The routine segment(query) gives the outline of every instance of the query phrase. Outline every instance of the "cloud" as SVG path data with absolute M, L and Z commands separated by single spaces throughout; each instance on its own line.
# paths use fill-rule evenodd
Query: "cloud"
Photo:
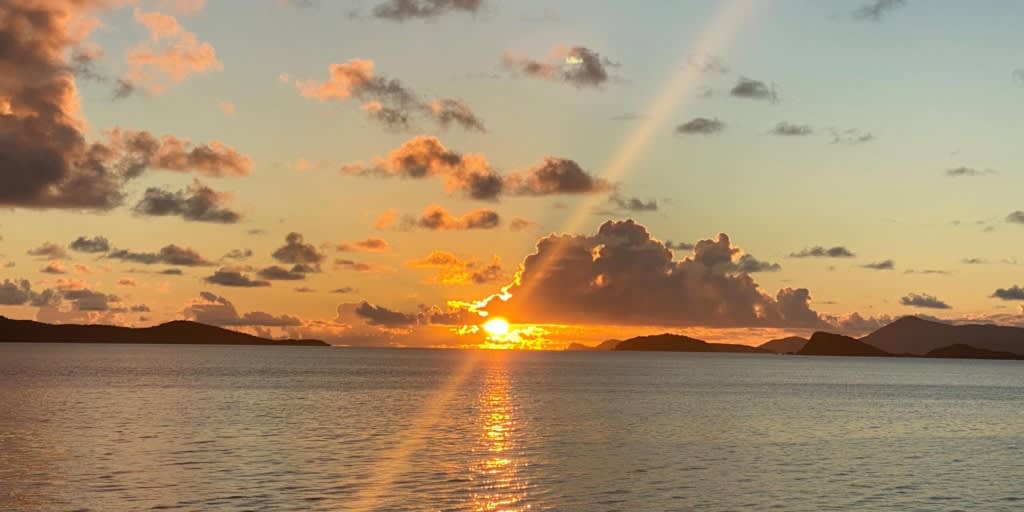
M 782 269 L 780 264 L 767 262 L 758 260 L 752 255 L 748 254 L 744 254 L 736 261 L 734 267 L 735 271 L 748 273 L 767 272 L 776 272 Z
M 314 245 L 305 243 L 304 238 L 300 233 L 292 232 L 285 237 L 285 244 L 277 249 L 272 253 L 272 257 L 276 260 L 282 263 L 297 264 L 305 264 L 318 266 L 325 256 Z
M 715 239 L 698 241 L 692 256 L 676 262 L 666 246 L 651 236 L 643 226 L 629 220 L 605 222 L 595 235 L 552 235 L 539 240 L 536 252 L 525 259 L 513 282 L 500 293 L 469 307 L 527 322 L 642 325 L 697 325 L 715 327 L 765 326 L 814 328 L 825 324 L 810 307 L 810 293 L 805 289 L 781 288 L 774 298 L 762 292 L 748 273 L 737 270 L 742 252 L 722 233 Z
M 779 122 L 770 130 L 769 134 L 780 136 L 807 136 L 813 134 L 813 129 L 810 125 L 804 124 L 795 124 L 787 122 Z
M 350 259 L 343 259 L 339 258 L 334 260 L 335 269 L 345 269 L 363 273 L 383 273 L 390 272 L 393 270 L 390 266 L 369 264 L 355 261 Z
M 289 269 L 277 265 L 273 265 L 259 270 L 256 274 L 266 280 L 304 280 L 308 269 L 301 265 L 296 265 Z
M 233 249 L 225 254 L 221 259 L 229 259 L 240 260 L 247 259 L 253 256 L 254 252 L 250 249 Z
M 130 176 L 135 176 L 141 173 L 143 169 L 150 168 L 182 172 L 194 172 L 210 177 L 239 177 L 249 175 L 252 169 L 252 160 L 232 148 L 216 140 L 206 144 L 193 145 L 189 140 L 166 135 L 159 139 L 148 132 L 115 129 L 108 132 L 111 148 L 117 153 L 123 155 L 122 160 L 118 165 Z
M 434 251 L 424 258 L 407 262 L 406 266 L 410 268 L 435 270 L 436 274 L 431 281 L 443 285 L 484 284 L 498 282 L 508 277 L 501 268 L 501 259 L 496 256 L 488 263 L 483 263 L 473 259 L 463 259 L 450 252 L 444 251 Z
M 187 319 L 206 324 L 221 326 L 252 326 L 275 327 L 295 326 L 302 325 L 302 321 L 297 317 L 286 315 L 274 315 L 260 311 L 251 311 L 240 315 L 235 307 L 228 299 L 209 292 L 200 292 L 200 297 L 186 305 L 183 311 L 183 316 Z
M 980 258 L 965 258 L 961 260 L 961 264 L 962 263 L 971 265 L 986 264 L 989 262 L 987 260 Z
M 615 209 L 622 212 L 631 212 L 636 213 L 658 211 L 658 205 L 657 201 L 653 199 L 645 201 L 635 197 L 625 197 L 616 192 L 609 197 L 609 202 L 614 205 Z
M 675 130 L 676 134 L 690 135 L 713 135 L 719 133 L 725 128 L 725 124 L 716 118 L 711 118 L 697 117 L 685 123 L 678 125 Z
M 904 271 L 905 274 L 913 274 L 936 275 L 949 275 L 953 273 L 947 270 L 935 269 L 927 269 L 919 270 L 909 269 Z
M 383 252 L 388 250 L 390 246 L 386 240 L 378 237 L 370 237 L 363 240 L 348 242 L 342 242 L 337 245 L 337 250 L 341 252 Z
M 183 275 L 183 271 L 181 269 L 173 268 L 168 268 L 170 269 L 165 269 L 157 273 L 164 275 Z
M 886 15 L 892 11 L 906 4 L 906 0 L 872 0 L 851 12 L 851 17 L 857 20 L 879 22 Z
M 94 291 L 87 289 L 80 289 L 78 290 L 69 290 L 62 293 L 63 298 L 72 303 L 72 310 L 77 311 L 87 311 L 104 312 L 110 310 L 112 303 L 117 303 L 121 302 L 120 298 L 116 296 Z
M 989 169 L 979 169 L 963 166 L 960 167 L 948 169 L 944 172 L 945 175 L 951 177 L 974 176 L 980 176 L 996 174 L 996 171 Z
M 146 253 L 134 252 L 122 249 L 113 251 L 107 254 L 107 258 L 124 260 L 147 265 L 156 264 L 164 264 L 182 266 L 205 266 L 213 264 L 193 249 L 170 244 L 162 248 L 157 253 Z
M 73 241 L 68 246 L 71 250 L 88 253 L 100 253 L 110 251 L 110 244 L 108 239 L 102 236 L 97 236 L 90 238 L 80 236 Z
M 370 14 L 375 18 L 396 22 L 403 22 L 418 19 L 434 19 L 446 14 L 454 12 L 463 12 L 476 15 L 484 0 L 386 0 L 373 7 Z
M 346 294 L 351 293 L 355 291 L 355 289 L 351 287 L 345 286 L 346 287 L 342 287 L 331 290 L 330 293 L 341 294 Z
M 825 248 L 821 246 L 813 246 L 815 247 L 806 248 L 798 252 L 792 253 L 789 256 L 793 258 L 819 257 L 836 258 L 849 258 L 855 256 L 853 252 L 843 246 L 836 246 L 829 248 Z
M 695 245 L 690 243 L 684 242 L 675 243 L 670 240 L 664 242 L 664 246 L 669 250 L 692 251 L 695 247 Z
M 234 103 L 227 101 L 222 101 L 219 106 L 224 115 L 230 117 L 235 115 L 236 109 Z
M 127 57 L 128 70 L 121 80 L 122 88 L 118 95 L 125 96 L 140 86 L 151 94 L 160 94 L 172 85 L 183 81 L 192 75 L 223 70 L 223 63 L 219 60 L 213 47 L 208 43 L 199 41 L 194 34 L 184 29 L 175 17 L 158 12 L 146 12 L 136 8 L 134 15 L 136 21 L 146 27 L 149 33 L 149 40 L 141 42 L 129 51 Z
M 456 231 L 476 229 L 494 229 L 500 224 L 500 216 L 492 210 L 486 209 L 478 209 L 472 210 L 461 216 L 456 216 L 450 213 L 442 207 L 437 205 L 429 205 L 415 222 L 418 227 L 429 230 L 438 231 Z
M 1024 224 L 1024 211 L 1019 210 L 1009 213 L 1006 218 L 1006 222 L 1011 223 Z
M 263 280 L 253 279 L 242 273 L 240 270 L 231 268 L 223 268 L 216 271 L 211 275 L 204 278 L 204 281 L 208 283 L 234 287 L 266 287 L 270 286 L 270 282 Z
M 509 223 L 509 229 L 513 231 L 522 231 L 534 228 L 538 226 L 537 223 L 523 218 L 517 217 L 513 217 Z
M 506 179 L 505 187 L 510 195 L 537 196 L 571 194 L 586 194 L 606 191 L 611 189 L 611 185 L 605 180 L 594 177 L 583 169 L 577 162 L 568 159 L 552 157 L 545 157 L 542 163 L 527 169 L 512 174 Z
M 9 279 L 5 279 L 0 285 L 0 305 L 22 305 L 30 301 L 33 296 L 30 284 L 28 280 L 12 281 Z
M 616 121 L 631 121 L 643 119 L 647 116 L 642 114 L 631 112 L 628 112 L 620 114 L 611 117 L 611 120 Z
M 858 129 L 853 128 L 842 130 L 833 128 L 829 128 L 829 132 L 832 136 L 831 144 L 854 145 L 863 144 L 875 140 L 875 136 L 869 132 L 864 132 Z
M 444 129 L 454 124 L 471 131 L 485 131 L 483 122 L 462 99 L 438 98 L 429 102 L 421 99 L 418 94 L 399 80 L 377 75 L 374 70 L 375 64 L 373 60 L 356 58 L 343 63 L 330 64 L 328 68 L 330 77 L 325 81 L 307 80 L 295 80 L 294 84 L 302 97 L 323 102 L 347 100 L 353 98 L 362 102 L 361 107 L 368 115 L 371 120 L 380 123 L 387 128 L 403 130 L 412 127 L 411 120 L 414 116 L 421 116 L 436 123 Z
M 405 327 L 417 324 L 418 320 L 417 316 L 394 311 L 382 306 L 376 306 L 364 301 L 356 308 L 355 312 L 359 317 L 364 319 L 368 325 L 388 327 Z
M 911 307 L 935 309 L 951 309 L 951 306 L 934 296 L 926 294 L 920 294 L 910 293 L 900 299 L 900 304 Z
M 1008 288 L 1000 288 L 994 291 L 992 295 L 993 298 L 998 298 L 1004 300 L 1024 300 L 1024 288 L 1015 285 Z
M 34 256 L 40 259 L 63 259 L 68 257 L 68 255 L 64 248 L 52 242 L 46 242 L 38 247 L 30 249 L 26 252 L 29 255 Z
M 618 66 L 615 62 L 601 56 L 598 52 L 583 46 L 558 46 L 550 50 L 546 59 L 541 61 L 507 51 L 502 56 L 502 65 L 517 75 L 565 83 L 580 89 L 589 87 L 598 88 L 609 80 L 608 68 Z
M 137 282 L 135 279 L 127 278 L 120 278 L 117 282 L 118 286 L 132 287 L 137 287 Z
M 688 57 L 688 65 L 703 73 L 716 74 L 727 74 L 730 70 L 724 60 L 717 56 L 709 54 L 693 54 Z
M 774 85 L 770 86 L 760 81 L 747 78 L 742 76 L 738 78 L 737 82 L 730 90 L 730 95 L 735 97 L 769 101 L 773 103 L 778 102 L 778 95 L 775 89 Z
M 59 261 L 50 261 L 47 265 L 40 269 L 39 271 L 43 273 L 56 274 L 63 274 L 67 273 L 66 269 L 63 264 Z
M 303 286 L 301 287 L 297 287 L 293 290 L 298 293 L 311 293 L 316 292 L 316 290 L 308 287 Z
M 374 223 L 373 227 L 378 230 L 382 230 L 387 229 L 395 225 L 398 221 L 399 215 L 396 209 L 388 209 L 380 215 Z
M 152 187 L 146 189 L 144 196 L 135 206 L 133 210 L 137 215 L 148 216 L 179 216 L 188 221 L 223 223 L 238 223 L 242 218 L 241 214 L 224 206 L 231 199 L 228 194 L 215 191 L 196 180 L 188 188 L 176 191 L 170 191 Z
M 890 270 L 895 268 L 894 260 L 889 259 L 882 261 L 869 263 L 862 265 L 862 268 L 877 270 Z
M 409 179 L 436 177 L 443 179 L 446 191 L 450 193 L 458 191 L 471 198 L 482 200 L 496 200 L 502 194 L 525 195 L 579 194 L 600 192 L 612 189 L 610 184 L 586 172 L 573 160 L 549 156 L 535 166 L 514 172 L 505 178 L 494 170 L 482 154 L 462 154 L 448 149 L 436 137 L 421 135 L 408 140 L 385 156 L 374 158 L 372 164 L 356 162 L 342 166 L 342 174 L 357 176 L 398 177 Z

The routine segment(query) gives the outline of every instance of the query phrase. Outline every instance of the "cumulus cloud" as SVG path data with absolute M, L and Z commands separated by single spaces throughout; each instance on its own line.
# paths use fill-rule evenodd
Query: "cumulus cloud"
M 569 84 L 579 89 L 600 87 L 610 79 L 608 68 L 617 67 L 616 63 L 589 48 L 581 46 L 558 46 L 550 50 L 545 60 L 539 61 L 507 50 L 502 57 L 502 65 L 517 75 Z
M 123 249 L 111 251 L 106 257 L 148 265 L 157 264 L 164 264 L 180 266 L 205 266 L 213 264 L 201 256 L 198 252 L 191 248 L 183 247 L 174 244 L 170 244 L 153 253 L 135 252 Z
M 963 166 L 948 169 L 943 173 L 947 176 L 952 177 L 975 176 L 982 176 L 996 174 L 996 171 L 989 169 L 980 169 Z
M 719 133 L 724 130 L 725 124 L 716 118 L 697 117 L 678 126 L 674 129 L 677 134 L 690 135 L 713 135 Z
M 445 251 L 434 251 L 422 259 L 413 260 L 406 263 L 409 268 L 433 270 L 437 272 L 430 282 L 446 285 L 483 284 L 498 282 L 508 278 L 501 266 L 501 260 L 496 256 L 488 263 L 480 262 L 474 259 L 463 259 L 453 253 Z
M 900 299 L 900 304 L 912 307 L 932 309 L 951 309 L 951 306 L 934 296 L 926 294 L 922 294 L 910 293 Z
M 337 245 L 337 250 L 341 252 L 383 252 L 388 250 L 390 246 L 386 240 L 378 237 L 370 237 L 366 239 L 349 242 L 342 242 Z
M 695 245 L 690 243 L 684 242 L 675 243 L 670 240 L 664 242 L 664 246 L 669 250 L 692 251 L 695 247 Z
M 46 265 L 39 271 L 43 273 L 56 274 L 63 274 L 67 273 L 65 266 L 59 261 L 51 261 Z
M 651 236 L 644 227 L 630 220 L 605 222 L 595 235 L 552 235 L 539 240 L 536 253 L 527 257 L 512 282 L 502 292 L 469 308 L 535 322 L 569 322 L 605 324 L 735 326 L 778 326 L 815 328 L 824 324 L 810 306 L 810 293 L 805 289 L 783 288 L 773 297 L 761 291 L 749 274 L 739 270 L 741 251 L 722 233 L 715 239 L 698 241 L 692 256 L 676 262 L 666 246 Z
M 137 215 L 148 216 L 179 216 L 188 221 L 223 223 L 237 223 L 242 217 L 240 213 L 224 206 L 231 198 L 228 194 L 216 191 L 196 180 L 192 185 L 185 189 L 173 191 L 152 187 L 146 189 L 144 196 L 134 207 L 134 211 Z
M 225 254 L 221 259 L 226 259 L 243 260 L 252 257 L 254 253 L 251 249 L 233 249 Z
M 882 20 L 887 14 L 906 4 L 906 0 L 873 0 L 860 6 L 851 13 L 851 17 L 857 20 L 878 22 Z
M 100 253 L 110 251 L 110 244 L 108 239 L 102 236 L 95 236 L 91 238 L 88 238 L 84 236 L 80 236 L 73 241 L 68 246 L 71 250 L 88 253 Z
M 778 101 L 778 95 L 775 89 L 774 85 L 770 86 L 761 81 L 750 79 L 742 76 L 738 78 L 737 82 L 730 90 L 730 95 L 736 97 L 768 101 L 774 103 Z
M 412 314 L 408 314 L 392 310 L 382 306 L 376 306 L 364 301 L 356 308 L 355 313 L 366 321 L 370 325 L 388 327 L 405 327 L 417 324 L 418 320 L 417 316 Z
M 627 197 L 615 192 L 609 198 L 609 202 L 617 212 L 624 212 L 637 213 L 658 211 L 658 205 L 657 201 L 653 199 L 644 201 L 636 197 Z
M 549 156 L 535 166 L 516 171 L 505 177 L 494 170 L 482 154 L 462 154 L 448 149 L 435 137 L 421 135 L 408 140 L 385 156 L 374 158 L 372 163 L 356 162 L 342 166 L 342 174 L 357 176 L 398 177 L 408 179 L 439 178 L 444 181 L 446 191 L 450 193 L 458 191 L 471 198 L 483 200 L 496 200 L 501 194 L 522 195 L 539 195 L 595 193 L 610 190 L 612 185 L 601 179 L 596 178 L 584 170 L 573 160 Z
M 370 12 L 374 18 L 397 22 L 402 22 L 419 19 L 434 19 L 446 14 L 458 12 L 477 14 L 484 0 L 387 0 L 374 6 Z
M 276 265 L 272 265 L 259 270 L 256 274 L 260 277 L 267 280 L 304 280 L 309 269 L 304 265 L 296 265 L 289 269 Z
M 60 246 L 51 242 L 45 242 L 38 247 L 30 249 L 26 252 L 29 255 L 42 259 L 63 259 L 68 257 L 66 251 Z
M 380 123 L 388 128 L 404 130 L 412 127 L 410 119 L 419 116 L 436 123 L 443 129 L 454 124 L 471 131 L 485 131 L 483 122 L 462 99 L 440 98 L 430 101 L 422 100 L 417 93 L 399 80 L 377 75 L 374 69 L 375 65 L 373 60 L 356 58 L 344 63 L 329 64 L 329 76 L 326 81 L 306 80 L 297 80 L 293 82 L 302 97 L 323 102 L 334 101 L 345 101 L 351 98 L 361 101 L 361 107 L 368 115 L 371 120 Z
M 1006 218 L 1006 222 L 1020 224 L 1024 224 L 1024 211 L 1019 210 L 1009 213 Z
M 205 291 L 200 293 L 200 297 L 187 304 L 183 311 L 183 315 L 187 319 L 206 324 L 221 326 L 247 326 L 280 327 L 302 325 L 302 321 L 297 317 L 286 315 L 275 315 L 260 311 L 253 311 L 240 314 L 232 303 L 224 297 Z
M 223 63 L 219 60 L 213 47 L 208 43 L 199 41 L 194 34 L 184 29 L 175 17 L 158 12 L 146 12 L 137 8 L 134 14 L 135 20 L 146 28 L 149 34 L 149 39 L 141 42 L 129 51 L 127 57 L 128 70 L 121 80 L 122 87 L 118 94 L 123 97 L 140 87 L 152 94 L 160 94 L 173 84 L 181 82 L 193 75 L 223 70 Z
M 830 128 L 829 132 L 832 136 L 831 144 L 852 145 L 860 145 L 875 140 L 875 136 L 869 132 L 865 132 L 856 128 L 842 129 Z
M 268 281 L 250 278 L 239 269 L 231 268 L 223 268 L 217 270 L 211 275 L 204 278 L 205 282 L 224 286 L 237 287 L 266 287 L 271 285 Z
M 494 229 L 500 224 L 500 216 L 492 210 L 486 209 L 474 209 L 461 216 L 457 216 L 450 213 L 442 207 L 437 205 L 429 205 L 416 221 L 416 226 L 424 229 L 438 231 L 455 231 L 475 229 Z
M 855 256 L 853 252 L 843 246 L 835 246 L 830 248 L 826 248 L 821 246 L 814 246 L 812 247 L 806 248 L 798 252 L 791 253 L 789 256 L 793 258 L 805 258 L 809 257 L 826 258 L 849 258 Z
M 1015 285 L 1008 288 L 1000 288 L 994 291 L 992 295 L 993 298 L 998 298 L 1004 300 L 1024 300 L 1024 289 L 1020 286 Z
M 881 261 L 868 263 L 861 266 L 863 268 L 875 270 L 890 270 L 895 268 L 894 260 L 889 259 Z
M 285 239 L 285 244 L 277 249 L 272 253 L 272 257 L 276 260 L 282 263 L 310 265 L 317 267 L 325 257 L 313 244 L 305 243 L 303 235 L 296 232 L 290 232 Z
M 74 311 L 87 311 L 104 312 L 110 310 L 113 304 L 121 302 L 120 298 L 115 295 L 112 295 L 87 289 L 76 289 L 62 292 L 62 297 L 70 302 Z
M 111 149 L 123 157 L 118 165 L 128 176 L 137 176 L 146 168 L 150 168 L 182 172 L 194 172 L 210 177 L 236 177 L 249 175 L 252 169 L 252 161 L 234 149 L 215 140 L 207 144 L 194 144 L 189 140 L 167 135 L 159 138 L 145 131 L 138 131 L 114 129 L 108 132 Z
M 770 130 L 769 134 L 780 136 L 807 136 L 813 134 L 813 129 L 810 125 L 804 124 L 797 124 L 786 122 L 779 122 Z

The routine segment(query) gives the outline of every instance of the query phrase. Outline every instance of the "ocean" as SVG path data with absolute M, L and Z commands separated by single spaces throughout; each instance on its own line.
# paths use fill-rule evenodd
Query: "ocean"
M 32 511 L 209 510 L 343 510 L 828 511 L 832 510 L 971 511 L 1024 511 L 1024 362 L 893 358 L 843 358 L 733 354 L 486 351 L 296 347 L 28 344 L 0 344 L 0 510 Z

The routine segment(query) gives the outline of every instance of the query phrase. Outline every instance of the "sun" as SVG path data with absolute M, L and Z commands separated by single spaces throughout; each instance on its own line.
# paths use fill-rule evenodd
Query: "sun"
M 483 330 L 492 336 L 504 336 L 508 334 L 510 330 L 510 324 L 506 319 L 498 317 L 486 321 L 482 326 Z

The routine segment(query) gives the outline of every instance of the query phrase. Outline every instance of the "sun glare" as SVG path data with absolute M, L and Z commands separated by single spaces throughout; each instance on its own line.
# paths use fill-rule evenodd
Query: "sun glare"
M 510 324 L 506 319 L 498 317 L 486 321 L 482 326 L 485 332 L 492 336 L 504 336 L 508 334 L 510 329 Z

